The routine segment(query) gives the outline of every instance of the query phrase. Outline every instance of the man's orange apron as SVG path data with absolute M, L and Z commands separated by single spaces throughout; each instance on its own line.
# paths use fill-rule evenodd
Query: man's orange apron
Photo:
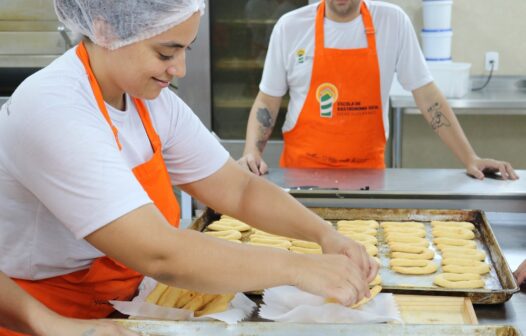
M 384 160 L 385 138 L 382 110 L 380 75 L 373 22 L 367 6 L 362 2 L 360 10 L 363 20 L 368 46 L 362 49 L 325 49 L 324 34 L 325 0 L 318 7 L 315 25 L 315 44 L 311 83 L 305 102 L 295 126 L 291 131 L 284 133 L 284 148 L 280 162 L 282 167 L 297 168 L 385 168 Z
M 108 257 L 102 257 L 95 260 L 88 269 L 57 277 L 35 281 L 14 279 L 22 288 L 49 308 L 62 315 L 79 318 L 105 318 L 115 310 L 107 301 L 111 300 L 130 300 L 135 293 L 143 277 L 141 274 Z M 153 149 L 153 155 L 150 160 L 135 167 L 133 173 L 151 199 L 171 225 L 179 227 L 180 208 L 173 192 L 169 176 L 161 154 L 161 141 L 152 124 L 147 108 L 140 99 L 133 99 Z M 106 108 L 101 91 L 89 63 L 89 58 L 83 42 L 77 48 L 77 54 L 84 65 L 96 100 L 100 110 L 109 125 L 112 129 L 119 148 L 121 149 L 116 127 L 112 123 Z M 20 335 L 0 328 L 0 335 Z

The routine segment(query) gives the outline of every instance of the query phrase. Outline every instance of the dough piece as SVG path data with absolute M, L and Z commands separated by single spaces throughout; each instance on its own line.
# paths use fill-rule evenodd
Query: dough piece
M 395 266 L 391 267 L 392 270 L 398 273 L 412 275 L 422 275 L 431 274 L 437 271 L 437 266 L 434 262 L 427 260 L 428 264 L 422 267 L 415 266 L 417 267 L 407 266 Z
M 475 228 L 474 224 L 473 224 L 469 222 L 446 221 L 431 221 L 431 226 L 434 228 L 443 227 L 441 228 L 447 227 L 461 227 L 470 230 L 474 230 Z
M 321 246 L 318 244 L 314 242 L 307 241 L 301 240 L 291 240 L 292 246 L 313 249 L 321 249 Z
M 432 261 L 420 259 L 403 259 L 395 258 L 390 260 L 390 267 L 392 268 L 396 266 L 409 267 L 423 267 L 428 266 L 428 264 Z
M 422 253 L 424 253 L 427 248 L 425 247 L 413 245 L 398 243 L 391 243 L 393 244 L 389 244 L 389 246 L 392 252 L 398 252 L 413 253 L 417 254 Z
M 404 244 L 415 245 L 420 246 L 427 247 L 429 246 L 429 242 L 427 239 L 418 237 L 407 237 L 395 236 L 391 236 L 388 240 L 389 244 L 403 243 Z
M 426 234 L 424 230 L 416 229 L 418 230 L 408 231 L 388 231 L 385 233 L 385 237 L 389 240 L 389 239 L 393 239 L 398 237 L 407 238 L 425 238 Z
M 372 287 L 378 285 L 382 284 L 381 283 L 381 277 L 378 273 L 375 278 L 369 283 L 369 286 Z
M 343 227 L 361 227 L 378 228 L 379 226 L 378 222 L 374 220 L 341 220 L 337 222 L 337 226 L 338 228 Z
M 376 236 L 377 232 L 377 229 L 372 228 L 363 226 L 365 227 L 341 227 L 337 229 L 338 232 L 345 233 L 345 232 L 352 233 L 357 233 L 369 235 L 374 236 Z
M 448 288 L 460 289 L 483 288 L 486 283 L 481 279 L 479 274 L 466 273 L 462 274 L 448 273 L 443 273 L 436 276 L 434 280 L 435 284 L 441 287 Z
M 459 247 L 476 247 L 476 242 L 472 240 L 459 239 L 449 238 L 434 238 L 433 241 L 436 245 L 461 246 Z
M 417 259 L 430 260 L 434 258 L 435 254 L 432 250 L 428 249 L 425 249 L 424 252 L 420 253 L 416 253 L 396 252 L 391 252 L 391 257 L 393 258 L 408 259 Z
M 309 248 L 297 246 L 293 246 L 289 247 L 289 249 L 290 251 L 302 254 L 321 254 L 323 253 L 321 248 Z
M 490 269 L 489 265 L 485 263 L 481 263 L 475 266 L 466 266 L 452 265 L 448 265 L 442 266 L 443 271 L 449 273 L 468 273 L 485 274 L 489 273 Z
M 231 221 L 233 222 L 223 221 L 215 221 L 207 226 L 207 230 L 219 231 L 236 230 L 241 232 L 250 230 L 251 228 L 250 226 L 244 223 L 237 221 L 238 222 Z
M 226 230 L 224 231 L 211 231 L 203 232 L 207 235 L 212 236 L 218 238 L 229 240 L 239 240 L 242 236 L 241 232 L 236 230 Z
M 343 235 L 356 241 L 361 242 L 367 243 L 369 244 L 376 245 L 378 242 L 377 238 L 369 235 L 357 233 L 341 232 L 339 232 Z
M 383 229 L 386 234 L 386 235 L 395 234 L 404 234 L 416 236 L 425 237 L 426 233 L 424 229 L 420 228 L 403 227 L 399 227 L 394 226 L 390 227 L 387 227 Z
M 457 239 L 471 240 L 475 238 L 475 234 L 470 230 L 462 228 L 439 228 L 431 230 L 434 237 L 454 238 Z
M 441 252 L 448 251 L 455 251 L 451 249 L 454 248 L 458 248 L 464 250 L 468 250 L 477 251 L 477 247 L 476 245 L 464 246 L 456 246 L 441 244 L 437 244 L 437 249 L 441 251 Z M 457 251 L 459 250 L 454 250 Z
M 442 261 L 442 265 L 452 265 L 467 266 L 471 266 L 475 267 L 476 266 L 485 265 L 486 263 L 481 261 L 469 259 L 455 258 L 443 258 Z
M 471 251 L 474 253 L 460 253 L 456 251 L 444 250 L 442 252 L 442 258 L 444 259 L 448 259 L 452 258 L 459 259 L 471 260 L 484 261 L 486 256 L 484 252 L 479 250 L 475 250 L 473 249 L 467 251 Z
M 424 229 L 424 224 L 420 222 L 413 222 L 407 221 L 409 222 L 382 222 L 381 224 L 382 228 L 386 229 L 387 228 L 409 228 L 420 229 Z
M 369 255 L 374 257 L 375 256 L 378 254 L 378 249 L 375 245 L 359 242 L 357 242 L 363 245 L 365 247 L 366 251 Z
M 287 240 L 275 239 L 267 238 L 251 237 L 249 238 L 250 242 L 262 244 L 270 245 L 274 246 L 275 245 L 284 247 L 288 249 L 292 246 L 291 242 Z
M 381 292 L 382 288 L 381 286 L 377 285 L 370 289 L 370 293 L 371 295 L 369 298 L 365 297 L 358 302 L 351 306 L 349 307 L 352 308 L 357 308 L 372 300 L 377 295 Z M 339 304 L 339 303 L 336 299 L 332 298 L 328 298 L 324 301 L 327 303 L 334 303 Z

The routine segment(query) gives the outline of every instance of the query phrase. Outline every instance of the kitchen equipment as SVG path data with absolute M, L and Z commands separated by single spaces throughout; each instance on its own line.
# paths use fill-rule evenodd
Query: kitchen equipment
M 421 33 L 422 41 L 422 49 L 426 60 L 431 61 L 439 61 L 446 62 L 451 61 L 451 49 L 452 39 L 453 33 L 451 29 L 433 30 L 423 29 Z
M 451 29 L 452 3 L 454 3 L 450 0 L 423 0 L 423 25 L 424 29 L 429 30 L 436 30 Z

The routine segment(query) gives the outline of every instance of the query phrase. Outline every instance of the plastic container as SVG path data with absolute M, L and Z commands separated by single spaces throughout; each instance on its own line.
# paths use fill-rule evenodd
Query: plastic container
M 452 5 L 453 2 L 450 0 L 423 0 L 423 28 L 427 30 L 438 30 L 451 29 Z
M 421 34 L 422 40 L 422 47 L 425 58 L 429 61 L 451 61 L 451 51 L 452 39 L 453 33 L 451 29 L 443 30 L 428 30 L 424 29 Z
M 471 91 L 470 73 L 471 64 L 454 62 L 449 63 L 439 62 L 427 62 L 430 71 L 434 79 L 435 83 L 441 90 L 446 97 L 451 98 L 461 98 Z

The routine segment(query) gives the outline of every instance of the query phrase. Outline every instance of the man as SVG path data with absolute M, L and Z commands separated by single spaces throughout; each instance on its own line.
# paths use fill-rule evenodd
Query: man
M 509 163 L 478 157 L 465 136 L 453 112 L 442 94 L 433 82 L 419 47 L 415 32 L 407 15 L 397 6 L 377 1 L 349 0 L 328 0 L 306 6 L 284 15 L 275 25 L 271 38 L 259 92 L 250 113 L 244 154 L 239 162 L 258 175 L 266 172 L 268 168 L 261 155 L 274 126 L 283 95 L 289 90 L 290 100 L 284 126 L 284 148 L 280 162 L 282 167 L 301 168 L 384 168 L 384 152 L 388 129 L 388 95 L 395 72 L 404 88 L 412 92 L 418 106 L 428 123 L 465 166 L 469 174 L 479 179 L 484 179 L 484 172 L 499 172 L 505 180 L 519 178 Z

